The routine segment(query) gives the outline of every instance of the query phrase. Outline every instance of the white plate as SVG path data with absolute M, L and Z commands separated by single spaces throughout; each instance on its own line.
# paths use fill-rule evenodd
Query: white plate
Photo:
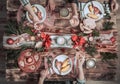
M 69 57 L 70 62 L 69 62 L 71 66 L 69 70 L 68 71 L 63 73 L 62 71 L 61 74 L 60 74 L 58 70 L 55 66 L 55 64 L 56 58 L 57 60 L 62 62 L 68 58 L 68 56 L 64 55 L 58 55 L 53 61 L 52 67 L 53 65 L 53 70 L 54 70 L 56 74 L 61 75 L 66 75 L 70 73 L 72 69 L 72 61 Z
M 41 21 L 40 19 L 40 23 L 42 23 L 46 18 L 46 11 L 44 7 L 38 4 L 33 4 L 35 5 L 31 5 L 36 7 L 41 11 L 42 19 Z M 28 11 L 26 13 L 26 17 L 29 22 L 32 23 L 34 22 L 29 18 Z
M 103 18 L 104 14 L 104 10 L 103 6 L 100 2 L 96 1 L 92 1 L 93 5 L 98 8 L 101 12 L 101 14 L 96 15 L 100 18 L 96 19 L 94 20 L 97 21 Z M 83 11 L 86 18 L 89 18 L 91 17 L 87 17 L 89 16 L 86 14 L 90 13 L 88 6 L 91 5 L 91 2 L 87 2 L 89 3 L 86 3 L 84 8 Z

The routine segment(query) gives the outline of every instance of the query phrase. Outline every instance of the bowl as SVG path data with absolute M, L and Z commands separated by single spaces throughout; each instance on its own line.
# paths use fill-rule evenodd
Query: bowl
M 88 59 L 86 62 L 86 66 L 89 68 L 94 68 L 96 64 L 95 59 Z
M 65 38 L 60 36 L 59 38 L 58 36 L 56 40 L 57 44 L 62 45 L 64 45 L 66 40 Z
M 65 17 L 67 17 L 69 14 L 69 10 L 67 8 L 64 8 L 60 9 L 60 16 Z

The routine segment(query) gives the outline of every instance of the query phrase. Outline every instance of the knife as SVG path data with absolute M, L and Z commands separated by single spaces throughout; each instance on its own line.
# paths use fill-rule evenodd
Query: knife
M 90 2 L 92 6 L 93 10 L 93 14 L 95 14 L 94 7 L 92 0 L 90 0 Z
M 74 62 L 74 72 L 76 75 L 76 69 L 77 59 L 77 55 L 75 55 Z
M 82 21 L 83 19 L 83 15 L 82 12 L 83 14 L 82 4 L 80 1 L 80 17 Z

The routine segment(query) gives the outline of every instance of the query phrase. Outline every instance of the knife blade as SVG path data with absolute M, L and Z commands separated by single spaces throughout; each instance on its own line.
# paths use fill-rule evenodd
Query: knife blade
M 80 17 L 82 21 L 83 19 L 83 15 L 82 12 L 83 14 L 82 4 L 80 1 Z
M 75 55 L 74 62 L 74 72 L 76 75 L 76 69 L 77 59 L 77 55 Z

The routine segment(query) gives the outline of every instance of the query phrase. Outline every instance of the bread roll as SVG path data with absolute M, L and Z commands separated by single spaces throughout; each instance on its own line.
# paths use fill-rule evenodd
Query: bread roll
M 94 14 L 90 13 L 86 14 L 89 15 L 87 16 L 93 19 L 98 19 L 98 16 Z
M 67 66 L 69 62 L 69 58 L 68 58 L 62 63 L 62 67 L 63 67 Z
M 61 72 L 65 72 L 69 70 L 71 66 L 69 63 L 68 65 L 62 68 L 61 67 Z

